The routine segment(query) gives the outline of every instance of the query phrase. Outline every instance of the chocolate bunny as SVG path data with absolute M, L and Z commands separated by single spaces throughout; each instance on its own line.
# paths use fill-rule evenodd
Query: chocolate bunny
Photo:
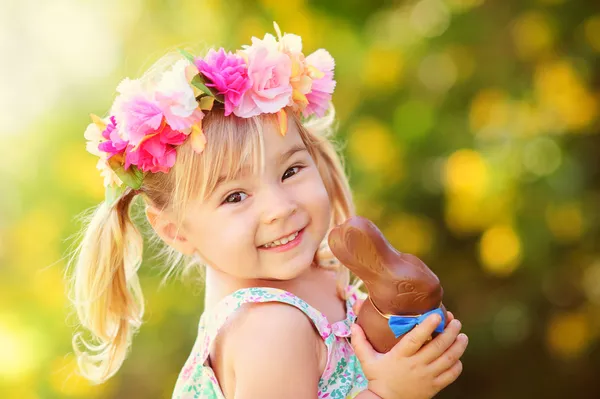
M 367 288 L 369 297 L 363 304 L 358 315 L 357 322 L 363 329 L 367 338 L 375 350 L 381 353 L 387 352 L 400 340 L 402 335 L 423 319 L 429 313 L 434 311 L 442 316 L 442 321 L 435 332 L 441 332 L 447 321 L 446 310 L 442 303 L 443 290 L 437 277 L 420 259 L 413 255 L 399 252 L 391 246 L 377 227 L 366 218 L 355 216 L 335 227 L 329 234 L 328 243 L 333 254 L 346 266 L 363 281 Z M 398 329 L 396 323 L 403 324 Z

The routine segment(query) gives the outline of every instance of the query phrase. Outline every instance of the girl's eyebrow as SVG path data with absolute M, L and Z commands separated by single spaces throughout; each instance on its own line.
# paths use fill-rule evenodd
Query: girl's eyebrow
M 238 180 L 244 176 L 248 176 L 250 169 L 249 165 L 239 170 L 235 175 L 230 178 L 227 177 L 229 176 L 223 175 L 219 176 L 213 190 L 213 192 L 217 191 L 217 190 L 221 184 L 225 183 L 225 182 Z
M 278 163 L 282 163 L 286 161 L 288 159 L 294 154 L 298 152 L 304 151 L 308 151 L 304 145 L 300 144 L 296 144 L 289 149 L 281 154 L 280 155 L 278 159 Z

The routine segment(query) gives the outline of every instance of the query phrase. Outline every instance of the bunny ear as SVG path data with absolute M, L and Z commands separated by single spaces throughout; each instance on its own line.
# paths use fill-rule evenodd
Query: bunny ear
M 370 280 L 383 273 L 387 274 L 387 269 L 383 266 L 382 257 L 384 248 L 381 243 L 385 244 L 383 237 L 377 228 L 370 222 L 366 219 L 358 217 L 353 217 L 341 225 L 333 229 L 330 234 L 328 239 L 330 248 L 334 255 L 355 274 L 363 280 Z

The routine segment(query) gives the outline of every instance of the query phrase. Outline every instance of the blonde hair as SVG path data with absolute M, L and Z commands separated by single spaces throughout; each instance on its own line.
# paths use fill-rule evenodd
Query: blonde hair
M 73 301 L 81 325 L 91 333 L 96 344 L 85 341 L 79 332 L 73 336 L 73 346 L 82 375 L 94 383 L 104 382 L 116 373 L 126 357 L 132 338 L 142 323 L 144 312 L 144 301 L 137 273 L 142 261 L 143 236 L 133 222 L 130 211 L 136 192 L 128 189 L 112 208 L 103 202 L 86 218 L 83 237 L 69 263 L 74 265 L 71 281 Z M 203 126 L 208 142 L 203 153 L 197 156 L 189 142 L 177 147 L 177 161 L 169 173 L 150 173 L 145 176 L 141 191 L 144 201 L 160 209 L 172 212 L 178 217 L 178 226 L 183 220 L 187 204 L 193 199 L 206 198 L 214 188 L 220 172 L 224 166 L 230 177 L 239 172 L 240 166 L 248 162 L 255 168 L 262 164 L 262 127 L 268 123 L 277 123 L 274 115 L 265 114 L 250 118 L 239 118 L 232 115 L 225 117 L 222 109 L 213 109 L 204 117 Z M 326 116 L 303 123 L 295 112 L 286 109 L 290 123 L 296 123 L 301 138 L 315 162 L 328 193 L 332 207 L 330 229 L 355 214 L 350 189 L 343 165 L 331 137 L 334 131 L 335 112 L 332 105 Z M 350 277 L 348 269 L 336 261 L 326 245 L 322 245 L 314 257 L 319 265 L 337 270 L 337 294 L 345 300 Z M 174 270 L 185 272 L 199 266 L 196 259 L 187 257 L 165 244 L 160 254 L 167 256 L 169 267 L 167 278 Z M 157 234 L 152 235 L 153 244 L 164 244 Z M 79 350 L 79 339 L 87 351 Z

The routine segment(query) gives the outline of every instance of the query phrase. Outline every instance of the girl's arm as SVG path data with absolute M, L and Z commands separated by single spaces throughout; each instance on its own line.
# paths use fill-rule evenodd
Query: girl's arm
M 230 372 L 224 372 L 224 380 L 220 382 L 228 399 L 276 399 L 284 398 L 297 399 L 316 399 L 319 379 L 324 365 L 326 350 L 325 346 L 309 319 L 298 309 L 282 303 L 264 303 L 245 306 L 243 311 L 228 327 L 221 344 L 225 360 L 224 364 L 229 364 Z

